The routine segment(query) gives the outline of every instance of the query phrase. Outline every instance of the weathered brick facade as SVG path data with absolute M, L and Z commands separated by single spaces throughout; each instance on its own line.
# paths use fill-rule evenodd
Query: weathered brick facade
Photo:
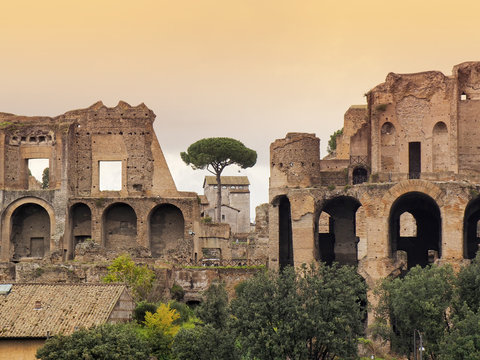
M 318 260 L 358 265 L 360 273 L 372 287 L 377 280 L 392 274 L 398 274 L 415 265 L 424 265 L 435 262 L 448 262 L 457 266 L 474 257 L 478 247 L 477 227 L 480 214 L 479 182 L 480 174 L 480 62 L 469 62 L 455 66 L 450 77 L 434 71 L 415 74 L 388 74 L 385 83 L 378 85 L 366 94 L 368 106 L 353 106 L 346 112 L 343 133 L 337 140 L 336 154 L 320 159 L 318 138 L 313 134 L 292 133 L 272 143 L 270 149 L 270 169 L 269 251 L 270 267 L 277 268 L 288 264 L 297 265 Z
M 178 192 L 174 183 L 153 129 L 154 113 L 143 104 L 133 107 L 121 101 L 115 108 L 108 108 L 99 102 L 86 109 L 71 111 L 56 117 L 27 117 L 0 113 L 0 203 L 1 225 L 1 261 L 6 262 L 30 261 L 39 259 L 61 261 L 74 258 L 76 245 L 90 239 L 106 250 L 106 257 L 112 258 L 122 252 L 156 257 L 168 261 L 191 261 L 194 255 L 193 234 L 199 224 L 199 205 L 196 193 Z M 48 159 L 49 179 L 47 188 L 41 189 L 28 173 L 28 160 L 39 159 Z M 100 173 L 103 162 L 117 164 L 119 172 L 113 180 L 119 188 L 101 189 L 101 176 L 111 177 L 116 175 Z

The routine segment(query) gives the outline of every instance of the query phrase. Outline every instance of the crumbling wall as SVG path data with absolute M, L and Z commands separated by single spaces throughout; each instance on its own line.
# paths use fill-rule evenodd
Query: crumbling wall
M 345 159 L 350 160 L 350 156 L 352 155 L 351 146 L 352 148 L 352 139 L 362 127 L 368 123 L 367 110 L 367 105 L 355 105 L 350 107 L 347 111 L 344 116 L 344 120 L 343 133 L 337 138 L 336 159 Z M 362 155 L 357 153 L 360 151 L 363 152 L 363 147 L 360 147 L 358 141 L 354 143 L 358 149 L 354 154 Z
M 419 142 L 421 149 L 421 172 L 423 177 L 429 177 L 434 171 L 434 164 L 437 171 L 454 171 L 456 164 L 450 160 L 449 140 L 444 141 L 440 149 L 434 140 L 433 133 L 435 125 L 440 121 L 444 123 L 447 137 L 452 136 L 451 99 L 454 87 L 453 81 L 439 72 L 430 71 L 416 74 L 389 74 L 385 82 L 371 90 L 368 96 L 370 119 L 372 130 L 371 146 L 372 162 L 372 173 L 384 173 L 383 179 L 401 176 L 404 180 L 409 172 L 409 142 Z M 439 149 L 446 160 L 442 165 L 437 158 Z M 438 153 L 434 154 L 434 147 Z
M 270 187 L 272 188 L 301 186 L 306 187 L 318 184 L 319 180 L 320 161 L 319 140 L 314 134 L 296 133 L 288 133 L 284 139 L 279 139 L 272 143 L 270 147 Z

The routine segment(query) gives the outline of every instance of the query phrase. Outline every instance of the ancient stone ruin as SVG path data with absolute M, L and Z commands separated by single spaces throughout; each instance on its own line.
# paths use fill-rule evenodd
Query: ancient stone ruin
M 269 266 L 275 268 L 320 260 L 345 264 L 358 265 L 360 273 L 371 287 L 379 279 L 392 274 L 400 274 L 413 266 L 447 262 L 457 266 L 475 256 L 480 242 L 478 227 L 480 216 L 480 104 L 480 62 L 467 62 L 454 67 L 451 77 L 435 71 L 412 74 L 388 74 L 385 82 L 377 86 L 366 94 L 368 104 L 364 106 L 352 106 L 345 114 L 343 133 L 337 140 L 337 152 L 320 160 L 319 140 L 314 134 L 290 133 L 270 145 Z
M 204 224 L 201 220 L 201 200 L 195 192 L 178 192 L 153 129 L 155 114 L 143 104 L 133 107 L 123 101 L 111 109 L 99 102 L 86 109 L 75 110 L 56 117 L 29 117 L 0 113 L 0 204 L 1 224 L 0 279 L 7 281 L 99 282 L 109 261 L 121 254 L 128 253 L 137 261 L 163 266 L 197 264 L 201 265 L 204 254 L 215 253 L 217 262 L 230 261 L 234 264 L 250 264 L 255 258 L 265 265 L 267 258 L 265 237 L 260 243 L 247 239 L 248 233 L 240 244 L 234 242 L 231 229 L 228 224 Z M 34 177 L 35 168 L 40 161 L 46 169 L 39 180 Z M 90 268 L 78 267 L 82 264 L 89 264 Z M 173 275 L 165 280 L 167 286 Z
M 343 133 L 337 140 L 336 152 L 321 159 L 316 134 L 290 133 L 270 145 L 270 203 L 257 208 L 255 231 L 236 238 L 229 224 L 207 224 L 200 217 L 208 204 L 195 193 L 177 191 L 153 129 L 154 113 L 144 105 L 133 107 L 123 102 L 111 109 L 98 102 L 87 109 L 71 111 L 56 117 L 27 117 L 0 113 L 0 185 L 1 247 L 0 280 L 99 281 L 104 268 L 77 268 L 77 263 L 106 262 L 125 252 L 145 263 L 218 265 L 226 259 L 232 266 L 266 262 L 270 268 L 321 261 L 355 265 L 370 287 L 383 277 L 401 274 L 415 265 L 448 262 L 458 266 L 474 257 L 480 244 L 480 114 L 480 62 L 469 62 L 455 66 L 450 77 L 434 71 L 415 74 L 389 74 L 385 82 L 367 92 L 367 106 L 352 106 L 345 114 Z M 163 274 L 166 283 L 174 281 L 192 289 L 205 288 L 212 274 L 184 269 L 172 274 Z M 31 164 L 42 159 L 48 168 L 42 180 L 30 175 Z M 65 269 L 48 279 L 49 266 Z

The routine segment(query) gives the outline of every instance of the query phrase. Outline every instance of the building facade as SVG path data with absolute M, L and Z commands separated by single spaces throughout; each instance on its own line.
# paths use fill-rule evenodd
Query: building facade
M 270 181 L 269 240 L 270 266 L 276 268 L 291 264 L 298 265 L 318 260 L 356 265 L 369 285 L 386 276 L 399 274 L 416 265 L 424 266 L 434 262 L 448 262 L 458 266 L 474 257 L 480 243 L 477 231 L 480 209 L 480 97 L 480 62 L 467 62 L 455 66 L 451 77 L 435 71 L 412 74 L 388 74 L 386 81 L 367 92 L 367 106 L 351 106 L 345 114 L 343 133 L 337 140 L 336 154 L 320 160 L 319 140 L 314 134 L 290 133 L 270 145 Z
M 199 206 L 196 194 L 177 190 L 153 129 L 154 113 L 143 104 L 133 107 L 122 101 L 115 107 L 109 108 L 99 102 L 86 109 L 75 110 L 56 117 L 29 117 L 0 113 L 0 174 L 1 260 L 5 262 L 17 262 L 44 259 L 60 261 L 74 258 L 77 244 L 93 240 L 112 257 L 124 252 L 147 255 L 167 260 L 190 261 L 193 256 L 193 233 L 199 221 Z M 32 160 L 44 159 L 48 167 L 48 184 L 41 189 L 29 175 L 29 166 Z
M 222 211 L 221 209 L 222 217 L 220 222 L 229 224 L 233 234 L 248 234 L 250 231 L 250 192 L 249 187 L 250 183 L 247 176 L 221 176 L 221 183 Z M 217 201 L 217 194 L 218 186 L 215 176 L 206 176 L 203 183 L 204 193 L 208 203 L 203 210 L 204 215 L 208 216 L 215 220 L 215 213 Z

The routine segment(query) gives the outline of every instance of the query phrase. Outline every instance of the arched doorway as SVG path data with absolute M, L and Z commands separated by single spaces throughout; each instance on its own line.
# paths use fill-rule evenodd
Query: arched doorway
M 158 206 L 151 212 L 150 219 L 150 247 L 152 256 L 157 257 L 163 255 L 170 249 L 175 249 L 184 237 L 184 218 L 180 209 L 174 205 L 168 204 L 163 204 Z
M 294 266 L 293 247 L 292 224 L 291 215 L 291 208 L 289 199 L 285 196 L 281 196 L 278 200 L 278 204 L 279 238 L 279 262 L 280 270 L 286 266 Z
M 11 217 L 11 227 L 10 240 L 13 247 L 13 260 L 17 260 L 24 257 L 42 258 L 50 252 L 50 240 L 51 234 L 50 223 L 51 225 L 50 217 L 45 208 L 37 204 L 31 203 L 26 203 L 15 209 Z
M 104 244 L 106 248 L 111 250 L 126 249 L 132 248 L 137 246 L 136 238 L 137 234 L 137 217 L 135 211 L 130 205 L 123 203 L 117 203 L 112 205 L 105 210 L 103 218 L 104 240 Z
M 434 200 L 429 196 L 423 193 L 417 192 L 410 192 L 399 197 L 393 204 L 390 211 L 389 224 L 389 233 L 391 252 L 392 257 L 399 250 L 407 252 L 408 269 L 417 265 L 423 266 L 422 267 L 434 262 L 436 258 L 441 257 L 441 220 L 440 209 Z
M 70 258 L 73 258 L 75 252 L 75 248 L 78 244 L 83 242 L 87 239 L 92 237 L 91 218 L 91 210 L 86 204 L 82 203 L 77 203 L 72 206 L 70 210 L 71 236 L 71 251 Z
M 342 265 L 356 265 L 358 260 L 357 250 L 358 238 L 356 234 L 356 211 L 361 205 L 357 199 L 347 196 L 340 196 L 328 200 L 323 207 L 319 217 L 319 223 L 318 246 L 320 256 L 320 260 L 330 265 L 335 261 Z
M 471 259 L 475 258 L 477 252 L 480 244 L 480 230 L 479 226 L 480 214 L 480 198 L 476 198 L 469 203 L 466 208 L 464 216 L 464 258 Z

